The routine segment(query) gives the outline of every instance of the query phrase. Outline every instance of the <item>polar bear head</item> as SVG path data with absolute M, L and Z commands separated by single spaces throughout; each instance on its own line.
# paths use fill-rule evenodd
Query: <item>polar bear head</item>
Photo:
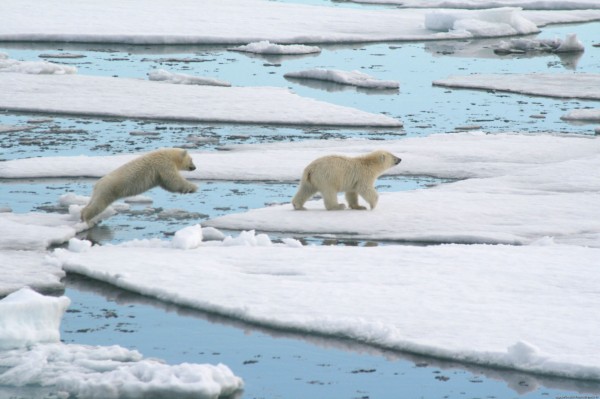
M 401 159 L 387 151 L 379 150 L 366 155 L 364 157 L 368 164 L 372 165 L 376 170 L 380 171 L 384 171 L 394 166 L 398 165 L 401 161 Z
M 192 171 L 196 169 L 192 159 L 187 150 L 179 148 L 174 148 L 172 152 L 171 156 L 178 170 Z

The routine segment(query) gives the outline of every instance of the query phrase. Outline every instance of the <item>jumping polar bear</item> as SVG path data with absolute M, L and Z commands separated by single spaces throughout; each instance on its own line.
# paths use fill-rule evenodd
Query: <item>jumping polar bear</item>
M 374 210 L 378 200 L 378 194 L 374 187 L 375 180 L 388 169 L 400 163 L 401 159 L 386 151 L 376 151 L 369 154 L 352 158 L 338 155 L 324 156 L 313 161 L 305 168 L 299 188 L 292 201 L 295 210 L 305 210 L 304 203 L 317 192 L 321 193 L 327 210 L 341 210 L 346 208 L 345 204 L 339 204 L 337 200 L 337 193 L 344 192 L 350 208 L 360 210 L 367 208 L 358 204 L 358 194 L 369 203 L 370 208 Z
M 158 185 L 169 192 L 192 193 L 197 190 L 197 186 L 187 181 L 179 174 L 179 170 L 192 171 L 196 169 L 192 159 L 186 150 L 177 148 L 166 148 L 154 151 L 139 157 L 125 164 L 103 177 L 95 184 L 91 199 L 81 212 L 81 219 L 88 223 L 117 199 L 140 194 Z

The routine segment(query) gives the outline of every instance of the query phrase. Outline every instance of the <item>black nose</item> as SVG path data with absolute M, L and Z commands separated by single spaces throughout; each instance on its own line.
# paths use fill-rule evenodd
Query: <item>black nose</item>
M 192 171 L 196 169 L 196 167 L 192 165 L 192 166 L 189 167 L 189 170 Z
M 398 165 L 401 161 L 401 159 L 399 158 L 397 158 L 395 164 Z

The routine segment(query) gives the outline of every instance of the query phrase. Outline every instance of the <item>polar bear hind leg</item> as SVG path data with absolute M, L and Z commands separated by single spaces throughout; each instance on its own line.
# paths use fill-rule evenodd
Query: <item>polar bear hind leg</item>
M 322 194 L 326 209 L 329 210 L 342 210 L 346 208 L 346 206 L 347 205 L 338 203 L 337 196 L 337 191 L 333 190 L 322 190 L 321 193 Z
M 308 182 L 302 181 L 298 190 L 298 191 L 292 200 L 292 204 L 296 210 L 307 210 L 304 206 L 305 202 L 313 196 L 318 190 L 312 184 Z

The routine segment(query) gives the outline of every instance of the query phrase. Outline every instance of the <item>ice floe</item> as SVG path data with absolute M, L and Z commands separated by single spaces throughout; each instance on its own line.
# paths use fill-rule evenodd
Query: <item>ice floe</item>
M 524 9 L 539 10 L 575 10 L 600 9 L 600 4 L 595 0 L 348 0 L 357 3 L 386 4 L 393 4 L 408 8 L 449 8 L 472 9 L 484 9 L 502 7 L 519 7 Z
M 308 46 L 299 44 L 287 45 L 283 45 L 270 42 L 266 40 L 265 41 L 255 42 L 233 48 L 229 48 L 230 51 L 246 52 L 259 54 L 282 55 L 312 54 L 321 52 L 321 48 L 316 46 Z
M 413 242 L 445 243 L 531 244 L 546 236 L 554 237 L 555 242 L 600 248 L 600 221 L 597 217 L 600 188 L 600 178 L 591 172 L 600 167 L 600 153 L 593 156 L 525 168 L 517 168 L 511 173 L 494 178 L 472 179 L 440 185 L 434 188 L 381 194 L 377 207 L 372 211 L 326 211 L 321 199 L 306 203 L 307 211 L 296 211 L 288 204 L 252 210 L 239 214 L 230 214 L 207 221 L 205 225 L 229 229 L 251 229 L 327 236 L 332 233 L 339 237 L 362 239 L 397 240 Z
M 243 388 L 243 381 L 225 365 L 189 364 L 168 365 L 157 359 L 145 359 L 139 352 L 116 346 L 101 346 L 69 345 L 61 343 L 59 328 L 61 319 L 71 301 L 66 297 L 46 297 L 26 288 L 9 295 L 0 301 L 0 386 L 36 386 L 51 387 L 56 397 L 78 397 L 115 399 L 124 397 L 131 398 L 157 397 L 169 391 L 169 397 L 186 397 L 213 398 L 230 395 Z
M 77 73 L 77 68 L 72 66 L 62 65 L 44 61 L 21 61 L 8 58 L 8 54 L 0 53 L 0 72 L 9 72 L 31 74 L 55 74 L 59 75 L 66 74 L 73 74 Z
M 90 42 L 148 44 L 196 44 L 200 43 L 243 44 L 265 40 L 281 44 L 339 43 L 402 40 L 431 40 L 488 36 L 500 36 L 536 33 L 543 24 L 588 21 L 600 18 L 600 10 L 555 11 L 523 11 L 516 7 L 482 10 L 432 10 L 422 9 L 386 10 L 369 10 L 319 6 L 257 0 L 233 0 L 209 1 L 180 0 L 176 8 L 167 0 L 148 2 L 135 0 L 124 3 L 117 0 L 108 0 L 101 3 L 91 0 L 73 2 L 22 0 L 3 0 L 3 12 L 0 16 L 0 40 L 15 41 Z M 157 24 L 147 15 L 161 15 L 161 23 Z M 431 31 L 434 24 L 438 29 Z
M 577 38 L 575 34 L 568 34 L 564 40 L 558 38 L 552 39 L 528 39 L 522 38 L 512 39 L 508 42 L 504 41 L 501 42 L 495 47 L 494 52 L 498 54 L 523 53 L 532 52 L 572 53 L 583 52 L 585 48 L 582 42 Z
M 230 87 L 232 83 L 213 78 L 200 77 L 187 74 L 175 73 L 170 72 L 163 69 L 158 69 L 148 73 L 149 80 L 153 81 L 157 81 L 175 84 L 200 85 Z
M 533 246 L 446 245 L 425 247 L 389 246 L 371 248 L 359 247 L 331 247 L 239 246 L 235 248 L 207 246 L 189 250 L 135 245 L 95 246 L 86 252 L 76 253 L 61 249 L 55 251 L 55 260 L 68 271 L 83 274 L 138 293 L 271 327 L 348 338 L 377 346 L 461 361 L 572 378 L 600 379 L 600 355 L 595 337 L 588 332 L 600 328 L 597 318 L 587 316 L 600 305 L 597 270 L 598 249 L 555 245 L 549 240 L 541 240 L 543 245 Z M 568 330 L 555 325 L 569 325 Z
M 367 140 L 310 140 L 298 142 L 248 145 L 238 145 L 223 147 L 224 151 L 212 151 L 190 152 L 198 168 L 192 172 L 182 172 L 185 178 L 219 180 L 271 180 L 295 181 L 299 180 L 306 165 L 318 157 L 330 154 L 354 156 L 381 149 L 390 151 L 403 159 L 402 165 L 388 170 L 387 175 L 425 175 L 443 178 L 460 179 L 482 177 L 496 177 L 513 173 L 517 170 L 550 163 L 555 163 L 596 155 L 600 150 L 600 141 L 580 136 L 569 137 L 556 135 L 488 134 L 480 132 L 466 132 L 449 134 L 436 134 L 425 137 L 415 137 L 398 140 L 375 141 Z M 8 160 L 0 163 L 0 178 L 97 177 L 101 177 L 141 154 L 136 153 L 107 156 L 62 156 Z
M 600 87 L 600 74 L 586 73 L 562 73 L 558 74 L 542 73 L 533 73 L 529 74 L 474 74 L 462 76 L 453 76 L 432 82 L 437 86 L 471 89 L 493 90 L 532 95 L 563 98 L 576 98 L 590 100 L 600 100 L 600 90 L 589 90 L 595 87 Z
M 372 89 L 399 89 L 399 84 L 397 81 L 381 80 L 359 71 L 346 71 L 317 68 L 302 71 L 292 72 L 288 72 L 283 76 L 287 78 L 306 79 L 311 79 L 334 82 L 337 83 Z
M 223 87 L 188 85 L 173 85 L 135 79 L 70 75 L 51 76 L 16 74 L 0 74 L 0 108 L 16 111 L 75 114 L 80 115 L 162 119 L 167 120 L 314 125 L 375 126 L 402 126 L 400 121 L 385 115 L 375 114 L 299 96 L 284 88 L 264 87 Z

